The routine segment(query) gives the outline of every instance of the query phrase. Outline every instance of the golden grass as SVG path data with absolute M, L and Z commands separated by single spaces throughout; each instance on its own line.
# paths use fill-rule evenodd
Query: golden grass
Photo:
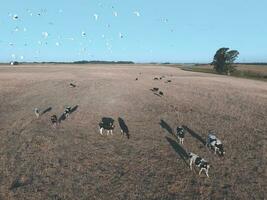
M 156 66 L 106 66 L 93 65 L 57 66 L 53 66 L 0 68 L 0 199 L 164 199 L 264 199 L 265 191 L 266 144 L 267 112 L 267 84 L 263 82 L 211 74 L 186 72 L 176 68 Z M 116 120 L 120 117 L 124 119 L 130 131 L 130 139 L 121 136 L 117 121 L 114 136 L 101 136 L 98 132 L 98 123 L 102 117 L 111 117 Z M 210 178 L 198 175 L 188 167 L 188 161 L 183 159 L 181 149 L 199 154 L 211 163 Z M 217 158 L 203 145 L 199 138 L 205 139 L 210 128 L 214 130 L 225 145 L 226 154 L 225 158 Z M 67 105 L 79 105 L 78 109 L 56 129 L 52 128 L 49 119 L 52 114 L 61 114 Z M 199 137 L 186 133 L 184 146 L 179 146 L 168 130 L 175 130 L 177 125 L 185 125 L 196 133 Z M 42 110 L 52 106 L 52 110 L 36 119 L 33 110 L 36 106 Z M 165 94 L 161 98 L 149 90 L 156 86 Z M 165 80 L 153 81 L 154 76 L 164 76 L 173 82 L 165 84 Z M 70 81 L 77 83 L 77 88 L 69 88 Z M 165 127 L 161 127 L 162 121 L 166 122 Z

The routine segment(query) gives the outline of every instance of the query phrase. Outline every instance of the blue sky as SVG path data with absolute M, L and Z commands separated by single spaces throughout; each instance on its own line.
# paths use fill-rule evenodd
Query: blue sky
M 166 0 L 162 1 L 150 0 L 55 0 L 38 1 L 34 0 L 12 0 L 6 1 L 2 0 L 0 8 L 0 62 L 8 62 L 12 60 L 25 61 L 63 61 L 86 60 L 131 60 L 137 62 L 210 62 L 216 50 L 221 47 L 228 47 L 232 49 L 237 49 L 240 53 L 238 62 L 267 62 L 267 0 Z

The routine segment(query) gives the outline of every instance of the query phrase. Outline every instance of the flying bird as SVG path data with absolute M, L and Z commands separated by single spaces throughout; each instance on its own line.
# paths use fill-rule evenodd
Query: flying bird
M 138 17 L 140 17 L 140 13 L 137 11 L 135 11 L 132 13 Z
M 98 14 L 94 14 L 94 17 L 97 22 L 98 19 Z
M 13 15 L 13 20 L 18 20 L 19 16 L 18 18 L 18 15 L 14 14 L 16 15 Z
M 49 36 L 48 32 L 42 32 L 42 34 L 45 39 Z
M 114 11 L 113 14 L 116 18 L 118 15 L 118 13 Z
M 84 37 L 86 36 L 86 33 L 84 31 L 80 34 Z

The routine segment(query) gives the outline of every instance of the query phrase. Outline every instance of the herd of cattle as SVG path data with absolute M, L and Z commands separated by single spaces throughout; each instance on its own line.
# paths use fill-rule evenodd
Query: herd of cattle
M 225 153 L 222 142 L 221 142 L 210 130 L 207 138 L 206 145 L 206 146 L 213 151 L 214 151 L 214 154 L 219 154 L 217 155 L 223 156 Z M 200 175 L 203 170 L 208 178 L 209 177 L 208 170 L 209 172 L 210 165 L 207 161 L 196 154 L 195 154 L 191 152 L 188 154 L 190 161 L 190 168 L 192 171 L 192 167 L 193 163 L 200 169 L 199 173 Z M 179 140 L 181 145 L 182 144 L 184 143 L 185 131 L 183 127 L 179 126 L 178 125 L 177 130 L 175 135 Z
M 68 118 L 70 114 L 75 107 L 73 108 L 69 106 L 67 107 L 66 107 L 63 113 L 60 118 Z M 59 122 L 58 116 L 57 118 L 57 115 L 52 115 L 50 118 L 50 120 L 52 124 L 52 125 L 55 129 L 58 124 Z M 36 108 L 35 107 L 34 112 L 37 118 L 41 117 L 40 116 L 40 112 L 38 108 Z
M 222 143 L 210 130 L 207 138 L 206 145 L 210 150 L 214 151 L 214 154 L 218 154 L 220 156 L 224 156 L 225 152 Z M 208 178 L 209 177 L 208 170 L 209 172 L 210 165 L 207 161 L 196 154 L 195 154 L 191 152 L 188 154 L 190 161 L 190 168 L 192 171 L 192 165 L 194 164 L 200 169 L 199 172 L 199 176 L 203 170 Z M 113 132 L 114 128 L 115 128 L 114 121 L 110 121 L 104 120 L 103 121 L 104 117 L 99 124 L 99 131 L 102 136 L 103 134 L 104 129 L 107 133 L 107 135 L 111 134 L 112 136 Z M 175 136 L 179 139 L 181 145 L 184 143 L 185 134 L 185 130 L 182 126 L 178 126 L 176 132 Z M 122 135 L 125 131 L 121 128 Z M 119 127 L 123 127 L 121 125 L 121 123 Z
M 192 171 L 192 165 L 194 164 L 200 169 L 199 172 L 199 176 L 203 170 L 208 178 L 209 177 L 208 170 L 209 172 L 210 165 L 207 161 L 196 154 L 195 154 L 191 152 L 188 155 L 190 164 L 190 168 Z M 222 142 L 221 142 L 210 130 L 207 138 L 206 145 L 206 146 L 216 154 L 222 156 L 225 154 Z M 102 118 L 101 122 L 99 124 L 99 131 L 102 136 L 103 134 L 104 129 L 107 133 L 108 136 L 110 134 L 113 135 L 113 131 L 115 127 L 114 122 L 114 120 L 110 118 Z M 176 130 L 176 134 L 175 135 L 178 140 L 179 140 L 180 144 L 184 143 L 185 134 L 185 130 L 182 126 L 178 126 Z M 129 131 L 127 126 L 122 118 L 118 118 L 119 124 L 121 129 L 121 133 L 122 135 L 126 135 L 129 140 Z M 66 107 L 63 113 L 60 117 L 65 119 L 69 117 L 69 116 L 75 108 L 70 107 Z M 50 118 L 53 127 L 56 128 L 58 124 L 60 121 L 56 115 L 52 115 Z M 37 118 L 41 117 L 40 116 L 40 112 L 38 108 L 34 108 L 34 112 Z M 160 90 L 157 88 L 153 88 L 151 91 L 156 92 Z M 154 78 L 154 80 L 160 80 L 164 78 L 164 76 L 159 78 Z M 76 85 L 72 83 L 69 85 L 72 87 L 76 87 Z M 171 82 L 169 79 L 167 82 Z

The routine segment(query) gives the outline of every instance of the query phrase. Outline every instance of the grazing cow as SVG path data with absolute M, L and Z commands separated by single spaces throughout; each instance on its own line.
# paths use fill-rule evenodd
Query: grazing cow
M 72 83 L 70 83 L 70 86 L 74 88 L 75 86 L 76 88 L 76 85 Z
M 209 177 L 208 173 L 210 166 L 208 162 L 199 156 L 193 153 L 189 153 L 188 156 L 189 154 L 190 164 L 190 168 L 192 171 L 192 165 L 193 163 L 200 169 L 199 174 L 200 175 L 203 170 L 208 178 Z
M 155 87 L 151 90 L 155 92 L 159 90 L 160 89 Z
M 58 120 L 56 115 L 52 115 L 51 118 L 50 117 L 53 127 L 55 128 L 58 123 Z
M 182 144 L 184 143 L 185 131 L 183 128 L 184 127 L 178 126 L 177 129 L 176 134 L 176 136 L 179 140 L 181 145 Z
M 221 156 L 223 156 L 225 153 L 222 142 L 213 134 L 211 133 L 213 132 L 209 132 L 206 144 L 207 147 L 214 151 L 215 155 L 217 153 Z
M 101 135 L 103 135 L 103 130 L 106 130 L 107 131 L 107 135 L 109 135 L 109 132 L 112 136 L 113 134 L 113 130 L 115 127 L 114 123 L 113 125 L 114 122 L 115 121 L 108 118 L 103 118 L 101 122 L 99 124 L 99 130 Z M 109 119 L 110 120 L 105 120 L 105 119 Z
M 34 112 L 37 118 L 39 118 L 40 114 L 39 110 L 40 109 L 36 108 L 35 107 Z
M 69 107 L 67 107 L 64 111 L 64 113 L 63 113 L 66 118 L 70 115 L 71 109 L 70 105 Z

